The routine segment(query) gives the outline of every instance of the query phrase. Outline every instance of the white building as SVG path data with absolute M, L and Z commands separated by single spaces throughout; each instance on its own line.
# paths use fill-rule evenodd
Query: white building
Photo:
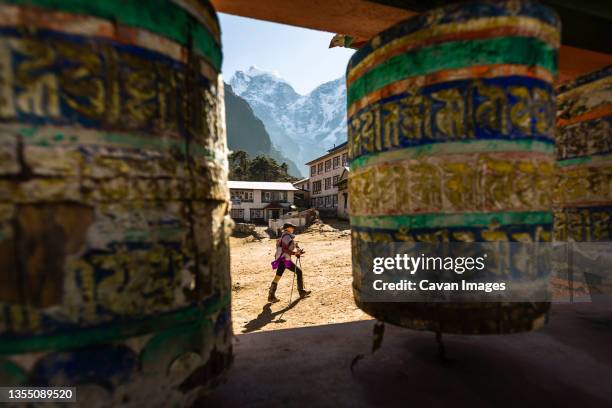
M 326 154 L 305 164 L 310 166 L 310 188 L 311 206 L 317 209 L 321 214 L 337 215 L 338 203 L 338 190 L 337 185 L 343 172 L 348 164 L 348 144 L 345 142 L 329 150 Z
M 292 210 L 291 207 L 294 203 L 296 188 L 289 182 L 265 182 L 243 181 L 228 181 L 230 191 L 231 201 L 231 208 L 230 215 L 237 222 L 243 222 L 266 223 L 270 219 L 278 219 L 282 215 Z

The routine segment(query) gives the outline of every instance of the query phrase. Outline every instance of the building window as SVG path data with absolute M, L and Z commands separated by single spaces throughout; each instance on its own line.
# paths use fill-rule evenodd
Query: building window
M 338 206 L 338 195 L 333 195 L 332 198 L 332 206 L 335 208 L 339 207 Z
M 331 196 L 325 196 L 324 199 L 325 207 L 330 207 L 331 203 Z
M 262 197 L 263 195 L 263 202 L 287 202 L 287 192 L 285 191 L 264 191 Z
M 244 219 L 244 210 L 242 209 L 232 209 L 231 212 L 231 218 L 236 219 Z
M 262 209 L 250 209 L 250 218 L 251 220 L 256 219 L 262 219 L 264 218 L 264 214 Z
M 306 190 L 309 191 L 310 189 L 310 184 L 308 181 L 306 184 Z
M 318 208 L 323 206 L 323 197 L 318 197 L 317 200 L 317 205 L 316 207 Z
M 334 176 L 333 175 L 333 180 L 332 184 L 333 186 L 337 186 L 339 179 L 340 176 L 338 175 Z
M 320 180 L 313 182 L 313 194 L 317 194 L 321 192 L 321 180 Z
M 330 160 L 326 160 L 325 163 L 325 170 L 326 172 L 331 170 L 331 158 Z
M 242 202 L 253 202 L 253 191 L 247 190 L 237 190 L 231 189 L 233 190 L 230 190 L 232 200 L 239 200 Z
M 323 172 L 323 162 L 322 162 L 318 164 L 318 174 L 322 174 Z
M 327 190 L 331 188 L 331 179 L 332 181 L 331 177 L 329 177 L 325 179 L 325 190 Z
M 340 167 L 340 156 L 337 156 L 333 158 L 333 168 L 335 169 L 339 167 Z
M 317 166 L 311 166 L 311 176 L 314 175 L 316 175 L 317 174 L 316 167 Z
M 347 166 L 348 162 L 348 154 L 346 153 L 345 152 L 342 156 L 342 166 L 345 167 Z
M 314 207 L 312 208 L 316 207 L 316 200 L 317 199 L 313 198 L 311 200 L 311 207 Z

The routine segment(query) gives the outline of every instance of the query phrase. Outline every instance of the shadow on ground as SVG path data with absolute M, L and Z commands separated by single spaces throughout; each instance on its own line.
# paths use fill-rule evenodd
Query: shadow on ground
M 247 333 L 258 330 L 262 328 L 268 324 L 273 322 L 278 323 L 283 322 L 282 315 L 296 306 L 296 305 L 303 299 L 299 297 L 293 301 L 284 308 L 272 313 L 271 306 L 272 304 L 269 302 L 263 306 L 262 310 L 258 316 L 254 319 L 245 324 L 242 333 Z M 279 316 L 279 319 L 275 321 L 274 320 L 276 316 Z
M 409 330 L 387 325 L 381 348 L 371 355 L 373 321 L 366 321 L 236 335 L 235 362 L 228 375 L 227 381 L 199 402 L 198 406 L 233 407 L 381 407 L 425 406 L 430 407 L 462 406 L 477 407 L 501 406 L 565 407 L 569 406 L 612 407 L 612 389 L 609 381 L 612 376 L 612 309 L 610 304 L 553 304 L 549 324 L 539 331 L 517 334 L 476 336 L 444 335 L 447 360 L 440 361 L 434 333 Z M 251 330 L 272 320 L 265 310 L 248 325 Z M 351 373 L 351 363 L 359 353 L 365 355 Z

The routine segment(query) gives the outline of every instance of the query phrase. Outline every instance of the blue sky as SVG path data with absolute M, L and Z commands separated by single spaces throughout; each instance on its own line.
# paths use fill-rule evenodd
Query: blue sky
M 301 94 L 306 94 L 322 83 L 337 79 L 345 73 L 345 69 L 353 50 L 342 48 L 327 48 L 334 33 L 329 33 L 223 14 L 219 14 L 222 32 L 223 53 L 224 57 L 222 71 L 225 82 L 229 80 L 236 70 L 245 70 L 253 65 L 262 70 L 273 71 L 286 80 Z

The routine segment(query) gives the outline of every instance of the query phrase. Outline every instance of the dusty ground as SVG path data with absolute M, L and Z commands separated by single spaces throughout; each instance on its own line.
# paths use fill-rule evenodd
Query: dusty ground
M 231 237 L 232 304 L 233 322 L 234 333 L 238 334 L 261 330 L 270 330 L 355 321 L 370 318 L 355 306 L 351 289 L 352 278 L 351 269 L 349 225 L 342 222 L 330 222 L 330 224 L 314 224 L 304 232 L 296 235 L 296 240 L 306 253 L 302 258 L 305 286 L 313 294 L 301 300 L 297 295 L 297 287 L 294 282 L 292 301 L 289 305 L 292 281 L 294 274 L 286 270 L 278 286 L 277 296 L 281 301 L 272 305 L 267 302 L 268 289 L 274 274 L 270 264 L 273 259 L 275 248 L 275 240 L 266 238 L 257 240 L 252 237 L 240 238 Z

